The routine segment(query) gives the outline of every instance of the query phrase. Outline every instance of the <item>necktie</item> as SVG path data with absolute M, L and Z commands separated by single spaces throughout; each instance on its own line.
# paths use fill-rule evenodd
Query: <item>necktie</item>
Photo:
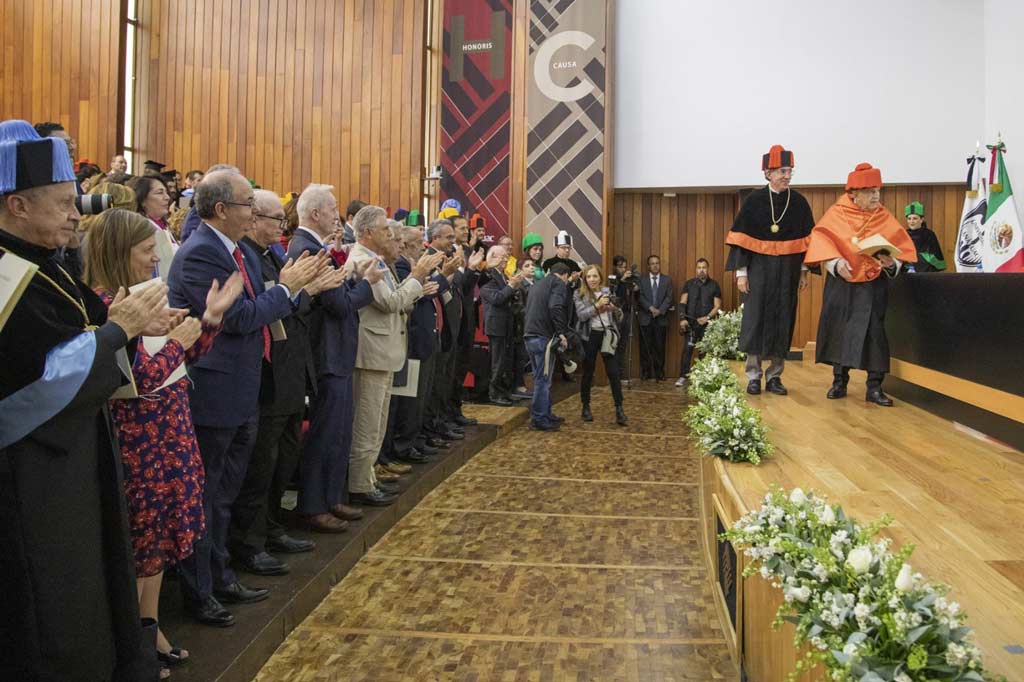
M 244 264 L 242 254 L 240 249 L 237 245 L 233 252 L 234 259 L 241 273 L 246 290 L 254 300 L 256 297 L 247 270 Z M 264 351 L 263 356 L 268 363 L 270 362 L 270 351 L 271 339 L 269 329 L 263 325 L 262 330 Z

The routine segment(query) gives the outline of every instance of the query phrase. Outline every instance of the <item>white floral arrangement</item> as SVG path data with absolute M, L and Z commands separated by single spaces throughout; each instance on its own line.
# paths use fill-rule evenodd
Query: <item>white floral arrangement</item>
M 707 354 L 694 364 L 689 374 L 689 394 L 698 399 L 716 392 L 723 387 L 729 387 L 739 390 L 739 380 L 727 361 Z
M 751 407 L 735 385 L 723 385 L 714 392 L 700 394 L 699 399 L 687 409 L 685 420 L 691 431 L 691 438 L 708 454 L 735 462 L 746 461 L 756 465 L 772 454 L 773 448 L 766 438 L 767 430 L 758 411 Z
M 702 354 L 728 360 L 744 359 L 746 355 L 739 350 L 739 339 L 742 321 L 743 305 L 729 313 L 721 313 L 709 321 L 703 337 L 697 345 Z
M 744 577 L 756 572 L 783 591 L 785 601 L 778 610 L 773 627 L 789 621 L 796 626 L 795 647 L 809 646 L 809 650 L 789 676 L 790 681 L 815 665 L 823 663 L 832 682 L 985 682 L 1004 679 L 985 670 L 979 649 L 971 642 L 971 631 L 958 604 L 948 599 L 949 587 L 927 580 L 907 563 L 914 548 L 909 544 L 893 554 L 889 539 L 878 537 L 880 530 L 891 523 L 889 515 L 866 527 L 847 517 L 841 507 L 830 504 L 823 498 L 795 487 L 790 493 L 776 487 L 764 499 L 764 506 L 740 519 L 722 537 L 742 549 L 749 560 Z

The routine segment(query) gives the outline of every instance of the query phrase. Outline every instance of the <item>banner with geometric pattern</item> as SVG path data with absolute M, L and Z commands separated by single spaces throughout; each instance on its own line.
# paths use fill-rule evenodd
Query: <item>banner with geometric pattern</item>
M 511 102 L 512 0 L 445 0 L 444 17 L 441 111 L 441 161 L 444 173 L 440 188 L 441 201 L 451 198 L 459 201 L 468 216 L 478 213 L 486 219 L 488 234 L 496 241 L 498 237 L 509 232 L 510 170 L 509 162 Z
M 567 230 L 572 237 L 575 252 L 585 263 L 600 263 L 603 221 L 606 85 L 606 2 L 602 0 L 530 0 L 530 21 L 527 102 L 528 135 L 527 142 L 527 230 L 544 235 L 546 255 L 552 252 L 554 235 L 560 230 Z

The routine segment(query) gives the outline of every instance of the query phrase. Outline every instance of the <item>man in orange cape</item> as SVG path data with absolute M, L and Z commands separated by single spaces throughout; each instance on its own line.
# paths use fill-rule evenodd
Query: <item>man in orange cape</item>
M 868 374 L 866 400 L 882 406 L 892 406 L 893 402 L 881 389 L 882 380 L 889 369 L 889 348 L 885 330 L 885 311 L 887 304 L 888 280 L 898 275 L 904 262 L 916 263 L 917 255 L 912 241 L 895 217 L 880 204 L 881 170 L 862 162 L 849 174 L 845 193 L 822 217 L 813 229 L 805 260 L 805 264 L 822 266 L 826 278 L 816 343 L 816 361 L 833 365 L 833 384 L 827 395 L 830 400 L 846 397 L 850 368 L 866 370 Z M 862 242 L 878 235 L 899 251 L 898 259 L 887 249 L 862 252 Z

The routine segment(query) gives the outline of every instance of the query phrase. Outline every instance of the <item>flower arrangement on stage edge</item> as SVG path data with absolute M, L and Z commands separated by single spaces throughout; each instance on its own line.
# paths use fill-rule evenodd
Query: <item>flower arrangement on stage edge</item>
M 716 392 L 724 386 L 739 390 L 739 384 L 737 376 L 731 369 L 727 361 L 710 355 L 706 355 L 692 365 L 689 375 L 689 384 L 688 393 L 698 400 Z
M 746 355 L 739 350 L 739 339 L 742 320 L 743 305 L 730 313 L 721 313 L 709 321 L 702 340 L 696 344 L 702 354 L 728 360 L 744 359 Z
M 736 462 L 747 461 L 756 465 L 771 454 L 773 449 L 766 436 L 766 429 L 757 410 L 751 407 L 735 386 L 724 383 L 715 391 L 698 395 L 698 401 L 687 409 L 685 421 L 691 430 L 691 437 L 708 454 Z
M 784 592 L 784 599 L 772 627 L 777 628 L 785 621 L 796 625 L 795 646 L 800 647 L 809 642 L 810 649 L 789 677 L 790 681 L 819 662 L 825 665 L 833 682 L 981 682 L 1004 679 L 985 671 L 979 650 L 971 641 L 971 631 L 958 604 L 947 599 L 949 587 L 927 580 L 907 563 L 914 548 L 910 544 L 892 554 L 889 539 L 878 539 L 879 531 L 893 521 L 889 515 L 866 527 L 847 517 L 840 506 L 828 504 L 825 499 L 795 488 L 789 493 L 775 486 L 765 498 L 764 507 L 743 517 L 721 537 L 734 543 L 750 560 L 743 577 L 756 572 Z

